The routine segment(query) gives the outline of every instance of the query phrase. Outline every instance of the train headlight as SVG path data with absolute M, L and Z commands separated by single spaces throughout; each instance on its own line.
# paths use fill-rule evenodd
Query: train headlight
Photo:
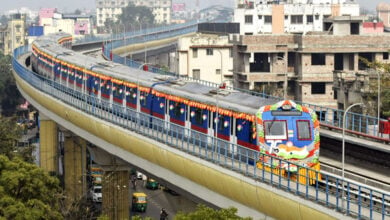
M 282 108 L 282 110 L 286 111 L 290 111 L 292 108 L 292 106 L 290 105 L 283 105 Z

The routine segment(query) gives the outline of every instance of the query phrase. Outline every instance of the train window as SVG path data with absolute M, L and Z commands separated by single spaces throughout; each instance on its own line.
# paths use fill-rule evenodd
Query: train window
M 301 120 L 297 121 L 297 126 L 298 140 L 311 140 L 310 123 L 310 121 L 306 120 Z
M 198 124 L 202 124 L 203 122 L 202 113 L 202 109 L 196 108 L 195 113 L 195 120 Z
M 142 106 L 146 106 L 147 102 L 147 98 L 148 94 L 147 92 L 142 92 L 141 90 L 140 98 L 140 102 Z
M 181 113 L 181 104 L 176 102 L 175 105 L 174 110 L 174 114 L 176 117 L 180 117 Z
M 265 130 L 265 139 L 277 139 L 286 140 L 287 138 L 287 122 L 285 121 L 266 121 L 264 122 Z
M 137 92 L 135 88 L 129 88 L 129 98 L 132 102 L 133 101 L 135 100 L 137 96 Z

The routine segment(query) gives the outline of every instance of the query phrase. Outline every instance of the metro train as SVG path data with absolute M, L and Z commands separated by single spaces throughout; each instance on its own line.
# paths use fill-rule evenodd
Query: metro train
M 258 168 L 283 175 L 296 176 L 298 182 L 306 184 L 306 174 L 312 178 L 316 175 L 314 171 L 307 172 L 308 168 L 315 170 L 320 170 L 319 157 L 319 122 L 316 114 L 313 110 L 289 100 L 280 101 L 275 99 L 253 96 L 246 93 L 228 89 L 211 87 L 177 78 L 160 75 L 91 57 L 72 51 L 69 46 L 71 39 L 69 35 L 63 33 L 40 37 L 32 43 L 31 65 L 34 71 L 48 80 L 54 81 L 70 89 L 91 95 L 102 101 L 109 103 L 110 107 L 119 106 L 153 116 L 179 126 L 211 136 L 217 137 L 229 143 L 236 144 L 245 148 L 261 152 L 261 157 L 256 159 Z M 234 148 L 230 153 L 234 154 Z M 283 161 L 274 158 L 281 158 Z

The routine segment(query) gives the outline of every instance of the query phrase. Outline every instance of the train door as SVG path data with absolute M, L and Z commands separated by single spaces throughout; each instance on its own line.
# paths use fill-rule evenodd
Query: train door
M 169 120 L 172 124 L 170 128 L 171 131 L 177 133 L 179 137 L 180 136 L 182 135 L 186 135 L 185 130 L 183 127 L 185 127 L 186 123 L 187 115 L 187 110 L 188 106 L 183 103 L 173 101 L 169 101 Z
M 62 69 L 61 62 L 54 62 L 54 73 L 56 76 L 57 77 L 62 79 L 60 80 L 62 85 L 67 86 L 68 72 L 69 71 L 62 71 Z
M 185 125 L 185 121 L 186 117 L 185 112 L 185 107 L 186 107 L 184 103 L 174 102 L 176 101 L 170 101 L 169 104 L 169 110 L 170 122 L 177 124 L 184 127 Z
M 73 69 L 72 67 L 72 69 L 76 74 L 75 73 L 76 77 L 75 76 L 76 89 L 77 91 L 81 91 L 82 93 L 83 84 L 84 74 L 81 69 Z
M 219 138 L 230 142 L 230 131 L 231 121 L 232 117 L 224 115 L 218 114 L 218 118 L 216 118 L 216 113 L 213 113 L 214 119 L 214 123 L 213 127 L 214 131 L 214 136 Z
M 126 86 L 126 106 L 136 110 L 137 108 L 137 88 L 133 87 L 130 87 Z
M 58 67 L 59 67 L 57 62 L 56 61 L 55 63 L 53 58 L 51 61 L 50 59 L 51 66 L 52 64 L 52 67 L 51 71 L 53 76 L 54 74 L 54 81 L 61 82 L 61 72 L 60 72 Z
M 111 94 L 112 84 L 110 80 L 106 80 L 102 83 L 101 84 L 101 93 L 102 107 L 106 109 L 107 110 L 112 107 L 111 106 L 110 100 Z
M 140 98 L 139 96 L 140 104 L 140 111 L 146 114 L 143 115 L 142 113 L 140 116 L 141 124 L 148 126 L 150 125 L 150 118 L 152 103 L 152 97 L 153 95 L 147 91 L 140 91 Z
M 123 90 L 124 88 L 122 84 L 121 83 L 123 82 L 119 82 L 117 83 L 113 83 L 112 91 L 113 103 L 113 109 L 114 113 L 121 115 L 123 112 L 123 103 L 124 95 Z
M 61 63 L 61 71 L 66 73 L 68 77 L 68 87 L 73 90 L 74 89 L 75 79 L 75 71 L 74 69 L 70 69 L 68 72 L 68 70 L 64 65 L 64 63 Z
M 152 108 L 151 106 L 152 115 L 155 117 L 157 117 L 163 120 L 165 120 L 165 113 L 166 101 L 164 97 L 159 97 L 154 95 L 152 98 Z
M 209 129 L 208 130 L 209 120 L 209 112 L 207 109 L 203 109 L 195 107 L 190 107 L 190 116 L 191 130 L 196 131 L 198 132 L 191 132 L 191 136 L 194 140 L 195 142 L 201 146 L 206 147 L 210 142 L 208 133 Z

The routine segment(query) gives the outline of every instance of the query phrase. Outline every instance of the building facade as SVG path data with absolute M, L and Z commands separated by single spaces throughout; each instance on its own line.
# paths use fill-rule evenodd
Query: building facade
M 386 31 L 390 32 L 390 3 L 381 3 L 377 5 L 377 12 L 378 16 L 383 23 Z
M 298 0 L 266 1 L 238 0 L 234 15 L 234 22 L 239 22 L 241 25 L 241 35 L 275 34 L 290 33 L 304 33 L 316 31 L 324 31 L 323 20 L 330 17 L 339 16 L 359 16 L 359 5 L 353 1 L 345 0 Z
M 179 39 L 177 51 L 179 63 L 178 66 L 178 74 L 190 77 L 216 83 L 218 84 L 224 82 L 231 85 L 233 78 L 233 52 L 232 54 L 233 45 L 229 43 L 228 37 L 215 35 L 198 33 L 197 35 L 181 38 Z
M 2 34 L 3 40 L 3 51 L 5 55 L 12 54 L 12 51 L 17 48 L 26 44 L 26 15 L 24 14 L 12 14 L 11 16 L 10 14 L 10 19 L 7 26 Z
M 155 22 L 163 24 L 170 24 L 171 20 L 171 12 L 172 0 L 96 0 L 96 9 L 97 27 L 103 27 L 106 20 L 117 21 L 117 16 L 122 14 L 122 8 L 126 7 L 131 1 L 135 6 L 144 6 L 150 8 L 155 17 Z

